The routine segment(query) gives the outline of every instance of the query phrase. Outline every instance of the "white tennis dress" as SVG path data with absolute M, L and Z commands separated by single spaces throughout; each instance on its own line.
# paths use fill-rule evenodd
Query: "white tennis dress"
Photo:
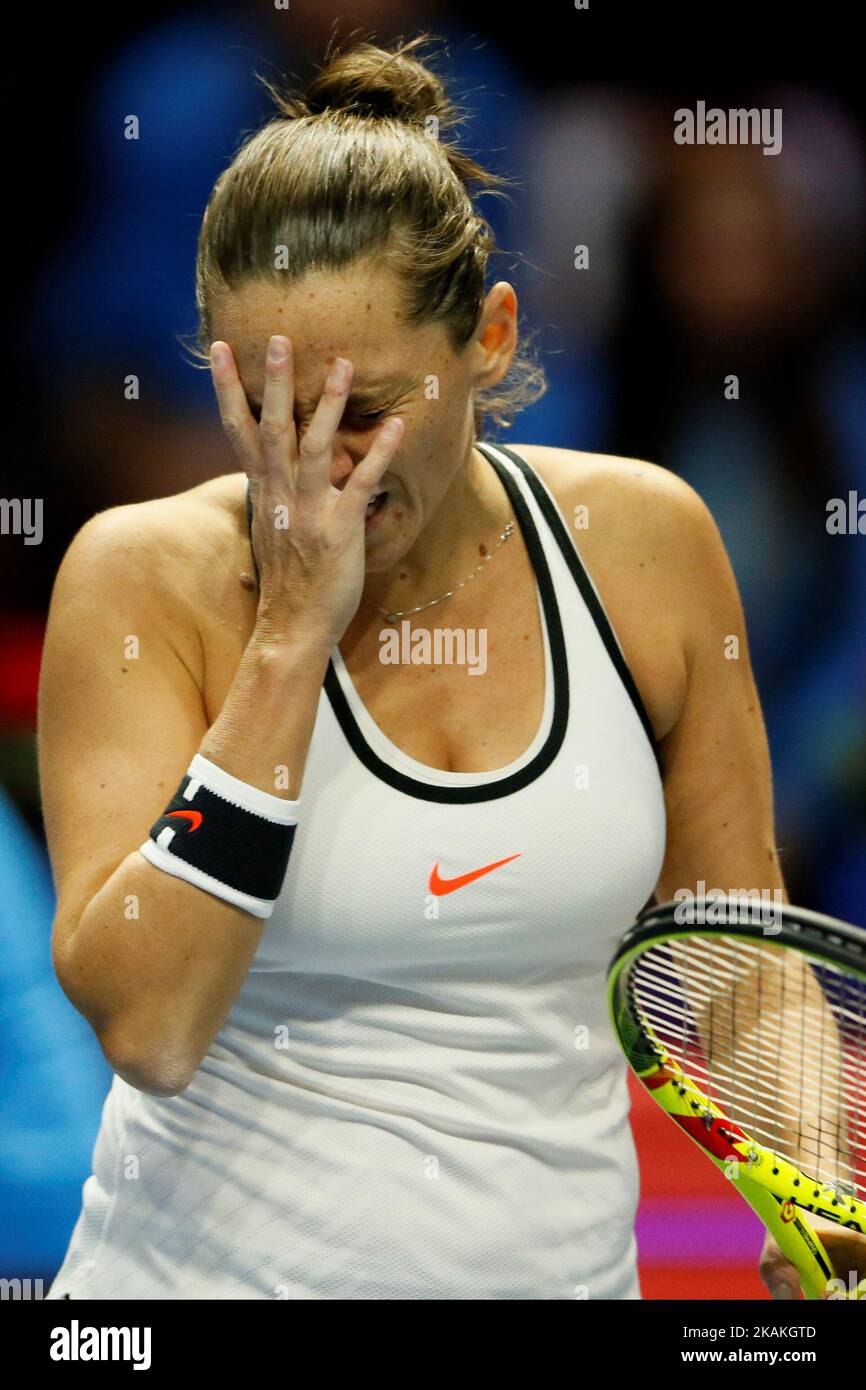
M 155 1098 L 113 1078 L 78 1221 L 50 1299 L 622 1299 L 639 1297 L 634 1230 L 639 1178 L 628 1118 L 627 1072 L 605 1013 L 605 968 L 617 940 L 651 896 L 664 858 L 665 820 L 662 786 L 649 721 L 614 634 L 557 505 L 537 475 L 510 449 L 479 444 L 509 495 L 534 568 L 545 642 L 546 692 L 542 722 L 529 748 L 509 766 L 479 775 L 435 770 L 408 757 L 385 737 L 362 705 L 336 647 L 324 682 L 304 779 L 300 819 L 284 886 L 233 1010 L 185 1092 Z

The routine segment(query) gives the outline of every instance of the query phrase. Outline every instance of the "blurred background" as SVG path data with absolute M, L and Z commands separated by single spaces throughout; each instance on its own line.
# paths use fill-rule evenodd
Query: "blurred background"
M 841 75 L 832 2 L 791 58 L 779 46 L 774 7 L 726 5 L 713 33 L 638 5 L 552 6 L 517 19 L 472 0 L 295 0 L 280 9 L 272 3 L 158 4 L 140 17 L 137 7 L 116 7 L 108 28 L 82 36 L 80 15 L 60 14 L 21 43 L 40 57 L 5 121 L 7 225 L 16 235 L 5 341 L 7 410 L 2 496 L 44 498 L 42 544 L 0 534 L 0 1066 L 0 1275 L 53 1278 L 75 1221 L 110 1073 L 89 1030 L 55 984 L 48 949 L 54 898 L 41 828 L 34 737 L 39 652 L 53 577 L 73 533 L 98 509 L 184 490 L 234 466 L 216 418 L 208 375 L 190 368 L 177 338 L 195 329 L 193 274 L 197 228 L 212 184 L 246 133 L 271 113 L 255 74 L 301 73 L 322 53 L 335 17 L 385 40 L 431 28 L 448 42 L 438 66 L 468 110 L 461 143 L 484 164 L 517 180 L 509 201 L 481 200 L 501 245 L 490 275 L 516 285 L 523 330 L 533 333 L 551 389 L 498 438 L 650 458 L 697 487 L 718 520 L 741 588 L 775 769 L 779 844 L 792 901 L 866 923 L 866 536 L 826 532 L 828 501 L 866 498 L 866 326 L 864 322 L 864 94 L 859 74 Z M 640 1261 L 644 1297 L 765 1297 L 755 1269 L 761 1234 L 751 1213 L 653 1105 L 637 1096 L 633 1120 L 641 1160 Z M 758 146 L 679 146 L 673 141 L 674 110 L 704 100 L 708 106 L 782 109 L 782 153 L 766 157 Z M 670 1144 L 679 1146 L 678 1194 L 670 1191 Z M 141 139 L 123 139 L 124 118 L 139 116 Z M 139 376 L 141 400 L 124 399 L 127 375 Z M 739 376 L 739 400 L 725 399 L 724 378 Z M 589 268 L 575 269 L 575 247 L 589 247 Z M 785 6 L 788 38 L 798 26 Z

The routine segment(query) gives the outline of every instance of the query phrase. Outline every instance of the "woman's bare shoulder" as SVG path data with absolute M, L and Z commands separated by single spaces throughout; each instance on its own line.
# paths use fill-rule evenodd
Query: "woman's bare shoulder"
M 102 650 L 107 642 L 137 633 L 143 643 L 164 643 L 175 652 L 201 691 L 204 687 L 210 635 L 228 622 L 237 627 L 242 620 L 242 573 L 251 567 L 246 531 L 244 474 L 221 476 L 177 495 L 112 507 L 96 514 L 77 532 L 68 548 L 55 579 L 46 632 L 46 653 L 60 652 L 68 664 L 70 645 L 94 643 Z
M 524 458 L 543 480 L 559 502 L 589 503 L 592 498 L 602 509 L 615 508 L 622 523 L 632 523 L 642 528 L 667 524 L 675 528 L 706 508 L 695 490 L 682 478 L 660 465 L 641 459 L 539 445 L 514 445 L 514 450 Z
M 115 582 L 125 590 L 142 582 L 163 594 L 170 591 L 189 596 L 206 589 L 220 570 L 235 570 L 246 532 L 244 474 L 222 475 L 175 495 L 111 507 L 94 515 L 76 534 L 66 552 L 58 579 L 70 574 L 82 578 L 95 567 L 101 580 Z
M 725 613 L 726 633 L 739 604 L 733 572 L 719 530 L 706 503 L 686 481 L 661 466 L 643 460 L 540 446 L 513 446 L 538 473 L 556 499 L 581 554 L 592 573 L 615 598 L 625 622 L 632 611 L 639 613 L 642 628 L 668 632 L 677 631 L 684 651 L 692 652 L 711 632 L 715 641 L 715 615 Z
M 614 552 L 621 561 L 630 555 L 643 564 L 649 558 L 680 574 L 696 565 L 699 569 L 714 552 L 717 556 L 722 547 L 718 531 L 706 503 L 688 482 L 662 466 L 640 459 L 535 445 L 514 445 L 515 449 L 544 481 L 568 521 L 572 520 L 581 550 L 594 552 L 600 560 Z

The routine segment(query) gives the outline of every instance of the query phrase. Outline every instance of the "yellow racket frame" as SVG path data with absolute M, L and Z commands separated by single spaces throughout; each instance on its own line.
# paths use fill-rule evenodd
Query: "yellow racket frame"
M 673 1120 L 703 1118 L 709 1133 L 715 1122 L 722 1122 L 728 1132 L 731 1152 L 727 1158 L 720 1158 L 690 1130 L 678 1125 L 735 1187 L 773 1236 L 782 1252 L 796 1267 L 807 1299 L 821 1299 L 836 1271 L 819 1237 L 800 1213 L 805 1210 L 866 1235 L 866 1202 L 812 1179 L 787 1159 L 757 1142 L 727 1116 L 669 1054 L 649 1027 L 641 1025 L 644 1035 L 650 1039 L 656 1058 L 649 1067 L 636 1065 L 622 1019 L 627 1007 L 620 998 L 620 983 L 631 962 L 650 948 L 666 941 L 705 934 L 694 928 L 682 931 L 666 931 L 638 945 L 617 959 L 608 980 L 608 1005 L 613 1029 L 631 1068 L 650 1095 Z M 866 1287 L 865 1279 L 844 1297 L 863 1298 Z M 705 935 L 736 935 L 729 927 Z M 820 964 L 820 960 L 801 950 L 803 956 Z

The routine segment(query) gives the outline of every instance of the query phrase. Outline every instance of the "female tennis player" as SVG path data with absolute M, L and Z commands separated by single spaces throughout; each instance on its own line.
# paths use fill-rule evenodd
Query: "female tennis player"
M 366 43 L 330 53 L 307 89 L 248 141 L 215 186 L 202 224 L 197 271 L 199 310 L 221 416 L 241 470 L 176 496 L 101 512 L 77 534 L 62 564 L 51 605 L 41 685 L 40 750 L 46 825 L 58 890 L 53 956 L 62 987 L 91 1024 L 115 1073 L 70 1246 L 50 1298 L 637 1299 L 635 1226 L 638 1185 L 624 1063 L 606 1016 L 605 971 L 614 943 L 648 899 L 694 884 L 780 889 L 767 748 L 735 582 L 712 518 L 690 487 L 651 463 L 524 444 L 507 449 L 478 438 L 480 424 L 538 393 L 538 371 L 518 352 L 516 294 L 506 281 L 484 289 L 492 236 L 468 189 L 498 182 L 441 136 L 454 115 L 442 84 L 415 52 L 426 36 L 388 50 Z M 769 1246 L 762 1267 L 775 1287 L 791 1275 Z

